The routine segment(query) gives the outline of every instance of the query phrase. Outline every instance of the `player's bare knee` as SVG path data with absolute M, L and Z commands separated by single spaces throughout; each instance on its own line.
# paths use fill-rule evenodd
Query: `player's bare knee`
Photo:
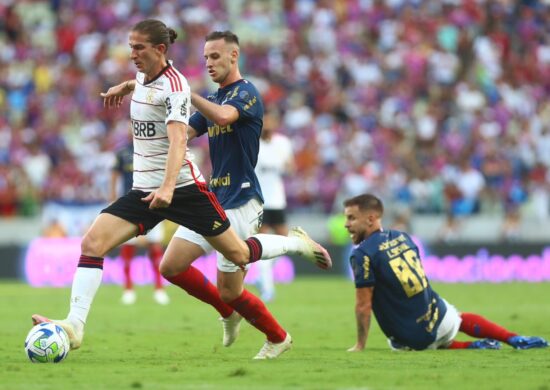
M 81 253 L 90 256 L 99 257 L 103 257 L 105 254 L 104 246 L 101 241 L 95 235 L 88 232 L 84 236 L 81 242 Z
M 160 264 L 159 269 L 160 272 L 163 277 L 168 278 L 173 277 L 184 271 L 188 269 L 187 263 L 179 263 L 168 258 L 163 258 Z
M 239 297 L 240 293 L 235 292 L 230 289 L 226 289 L 222 288 L 223 289 L 219 289 L 219 292 L 221 300 L 225 303 L 229 303 L 233 301 Z
M 233 263 L 238 266 L 243 266 L 247 264 L 248 264 L 249 260 L 247 254 L 244 253 L 239 251 L 230 251 L 228 252 L 224 252 L 223 254 L 225 258 Z

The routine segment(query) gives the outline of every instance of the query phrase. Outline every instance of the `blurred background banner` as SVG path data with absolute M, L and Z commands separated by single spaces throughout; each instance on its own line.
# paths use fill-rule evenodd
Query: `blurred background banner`
M 24 267 L 21 271 L 26 281 L 33 287 L 67 287 L 71 285 L 74 273 L 80 254 L 80 237 L 73 238 L 38 238 L 31 241 L 24 256 Z M 132 279 L 135 284 L 151 284 L 153 280 L 153 275 L 150 264 L 150 260 L 144 256 L 138 256 L 133 260 L 132 273 Z M 105 258 L 103 278 L 104 283 L 122 284 L 123 279 L 121 259 L 117 255 Z M 291 283 L 295 275 L 293 263 L 290 258 L 283 256 L 277 260 L 273 268 L 274 279 L 278 283 Z M 193 264 L 198 269 L 211 281 L 215 284 L 217 268 L 215 252 L 196 260 Z M 250 268 L 246 278 L 246 283 L 255 284 L 258 278 L 258 271 L 254 263 Z M 17 277 L 16 274 L 3 274 L 2 277 Z
M 120 0 L 98 3 L 86 0 L 3 0 L 0 7 L 0 276 L 32 280 L 25 270 L 28 254 L 47 264 L 31 263 L 43 272 L 74 271 L 71 266 L 44 259 L 73 257 L 72 237 L 80 237 L 109 199 L 109 182 L 116 151 L 127 141 L 130 128 L 127 99 L 118 110 L 105 110 L 99 94 L 115 84 L 135 76 L 135 67 L 129 59 L 128 30 L 138 21 L 147 17 L 158 18 L 177 31 L 179 38 L 167 53 L 187 78 L 193 90 L 205 95 L 214 88 L 205 70 L 203 52 L 204 37 L 209 31 L 231 29 L 240 36 L 242 71 L 261 91 L 267 112 L 281 118 L 279 132 L 290 137 L 295 158 L 295 172 L 285 178 L 290 225 L 303 225 L 316 239 L 331 247 L 341 274 L 346 274 L 348 240 L 340 218 L 342 199 L 369 191 L 383 198 L 387 211 L 385 226 L 409 230 L 426 245 L 426 269 L 437 280 L 548 280 L 547 245 L 550 234 L 550 5 L 548 1 L 400 0 L 275 0 L 257 1 L 233 0 Z M 204 174 L 210 174 L 207 139 L 192 140 L 191 147 Z M 296 274 L 315 272 L 294 261 Z M 41 237 L 66 238 L 59 241 L 32 241 Z M 34 249 L 35 242 L 42 242 L 47 251 Z
M 537 282 L 550 281 L 550 246 L 542 248 L 536 245 L 502 246 L 482 247 L 471 245 L 463 245 L 456 247 L 445 245 L 435 246 L 428 251 L 419 240 L 415 239 L 423 258 L 423 263 L 426 274 L 430 280 L 442 282 L 491 282 L 495 283 L 517 281 Z M 35 287 L 51 286 L 56 287 L 66 287 L 71 285 L 73 275 L 80 252 L 80 238 L 39 238 L 32 241 L 23 257 L 24 265 L 22 271 L 16 268 L 4 268 L 0 276 L 12 278 L 22 276 L 31 285 Z M 311 275 L 320 272 L 303 260 L 283 256 L 276 261 L 273 270 L 275 283 L 290 283 L 296 275 Z M 133 260 L 132 277 L 135 284 L 150 284 L 154 279 L 148 259 L 144 256 L 138 256 Z M 121 259 L 115 254 L 105 258 L 103 282 L 121 284 L 123 279 Z M 216 258 L 214 253 L 200 258 L 193 265 L 214 283 L 216 279 Z M 346 275 L 351 279 L 351 271 L 346 261 L 341 260 L 335 266 L 335 275 Z M 345 259 L 350 248 L 346 247 L 330 246 L 329 251 L 338 259 Z M 250 284 L 256 283 L 258 279 L 257 264 L 252 264 L 245 281 Z

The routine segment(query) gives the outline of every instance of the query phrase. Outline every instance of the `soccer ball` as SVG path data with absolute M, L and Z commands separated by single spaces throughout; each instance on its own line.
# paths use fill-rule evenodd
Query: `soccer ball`
M 42 323 L 33 327 L 29 332 L 25 341 L 25 352 L 30 361 L 34 363 L 58 363 L 64 360 L 67 356 L 70 349 L 70 345 L 68 337 L 64 329 L 60 326 L 53 323 Z

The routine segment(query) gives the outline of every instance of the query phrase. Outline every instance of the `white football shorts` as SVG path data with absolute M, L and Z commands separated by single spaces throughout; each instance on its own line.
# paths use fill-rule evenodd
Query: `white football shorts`
M 437 330 L 435 341 L 426 347 L 426 349 L 431 350 L 445 348 L 454 340 L 459 330 L 461 322 L 462 321 L 459 313 L 455 307 L 442 298 L 441 298 L 446 306 L 447 310 L 445 315 Z M 392 350 L 399 351 L 409 351 L 413 349 L 406 346 L 398 346 L 389 339 L 387 339 L 389 345 Z
M 436 336 L 436 340 L 425 349 L 434 349 L 445 348 L 453 341 L 457 334 L 459 330 L 461 322 L 462 321 L 459 313 L 455 307 L 442 298 L 443 301 L 447 308 L 447 311 L 443 319 L 438 328 Z
M 164 222 L 161 222 L 158 224 L 145 235 L 141 235 L 133 238 L 127 241 L 126 244 L 139 246 L 141 245 L 145 245 L 149 243 L 162 243 L 164 235 Z
M 262 218 L 263 210 L 263 205 L 258 199 L 254 198 L 243 205 L 237 208 L 225 210 L 227 216 L 231 224 L 231 227 L 235 230 L 237 235 L 243 240 L 257 233 L 258 233 Z M 173 236 L 199 245 L 207 254 L 213 250 L 212 246 L 199 234 L 187 228 L 180 225 Z M 219 271 L 231 273 L 241 269 L 230 261 L 225 258 L 218 252 L 217 255 L 217 267 Z

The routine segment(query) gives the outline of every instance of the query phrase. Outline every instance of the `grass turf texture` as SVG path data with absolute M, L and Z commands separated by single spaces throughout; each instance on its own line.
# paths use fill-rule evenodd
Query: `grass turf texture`
M 289 285 L 278 285 L 276 301 L 268 306 L 293 337 L 295 347 L 277 360 L 256 362 L 251 359 L 263 344 L 263 335 L 244 322 L 239 340 L 230 348 L 221 347 L 221 326 L 213 309 L 197 301 L 174 287 L 167 288 L 173 302 L 165 307 L 154 304 L 151 287 L 138 287 L 138 302 L 132 306 L 120 305 L 121 287 L 109 285 L 101 286 L 90 315 L 82 348 L 72 352 L 62 364 L 31 364 L 23 352 L 24 338 L 31 327 L 30 315 L 36 312 L 58 318 L 65 317 L 68 307 L 69 289 L 35 289 L 20 283 L 0 283 L 1 310 L 4 321 L 0 335 L 0 389 L 261 389 L 447 389 L 527 389 L 550 390 L 550 349 L 517 351 L 505 345 L 501 351 L 456 351 L 391 352 L 374 319 L 372 324 L 367 350 L 362 353 L 349 353 L 345 350 L 355 342 L 354 287 L 350 281 L 337 278 L 302 278 Z M 515 284 L 434 285 L 436 291 L 461 310 L 481 314 L 521 334 L 541 336 L 550 339 L 550 284 Z M 459 340 L 470 339 L 465 335 L 459 334 Z

